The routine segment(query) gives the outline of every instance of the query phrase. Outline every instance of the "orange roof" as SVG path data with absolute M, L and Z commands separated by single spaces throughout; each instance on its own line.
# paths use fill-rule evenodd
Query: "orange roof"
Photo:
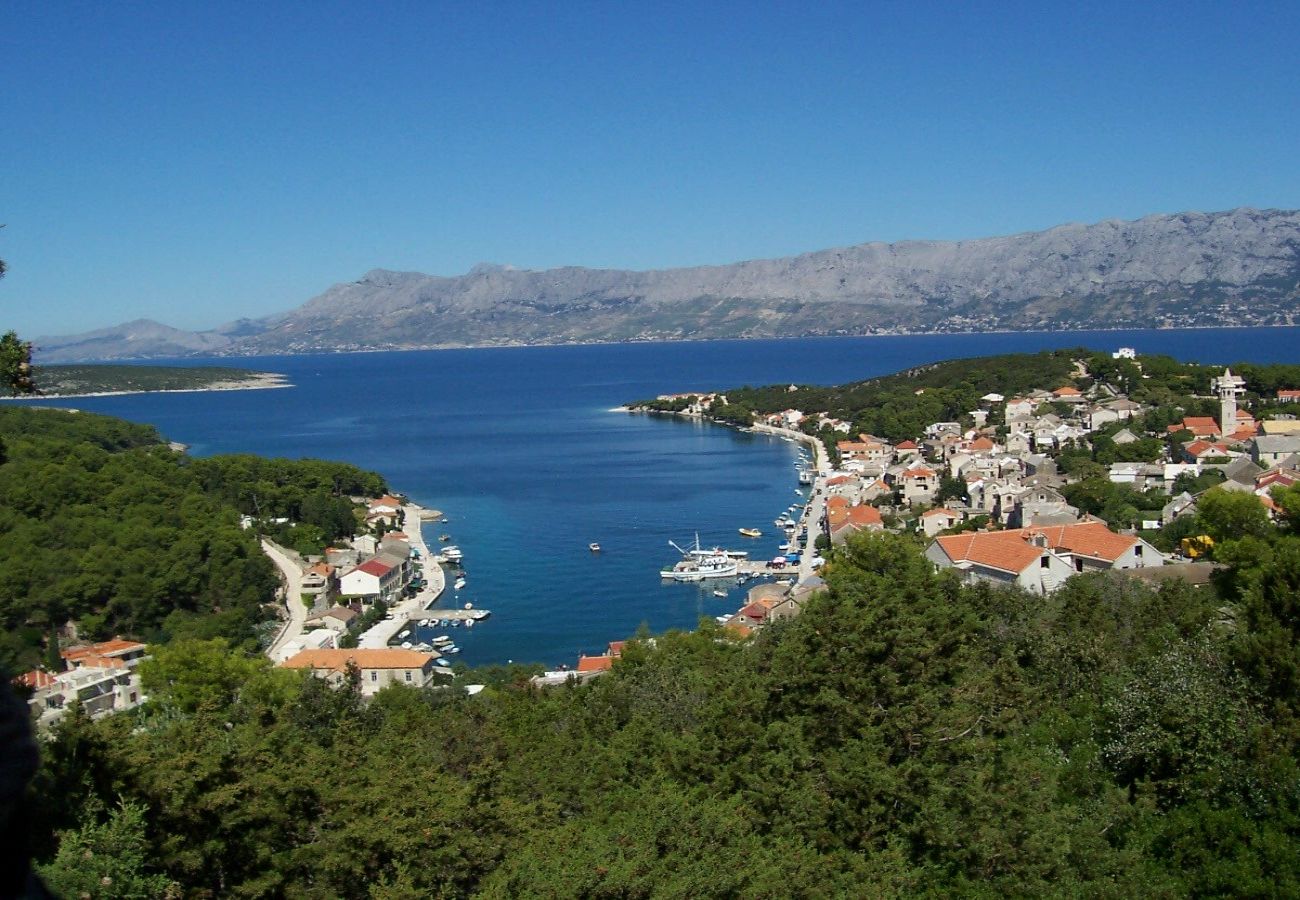
M 959 514 L 947 508 L 935 508 L 922 513 L 921 518 L 928 518 L 942 515 L 952 518 L 960 518 Z
M 929 477 L 935 475 L 934 471 L 925 467 L 915 467 L 906 470 L 902 473 L 902 477 L 906 478 L 913 477 Z
M 751 627 L 739 618 L 733 617 L 725 624 L 724 628 L 740 637 L 747 637 L 752 634 L 753 630 Z
M 1038 560 L 1043 552 L 1040 548 L 1033 547 L 1014 532 L 977 532 L 935 538 L 947 556 L 955 562 L 965 561 L 1011 573 L 1018 574 Z
M 841 495 L 836 495 L 827 499 L 826 504 L 828 511 L 837 508 L 845 508 L 850 505 L 850 501 L 845 497 Z
M 61 651 L 62 658 L 71 662 L 84 662 L 96 657 L 116 657 L 133 651 L 145 649 L 145 644 L 116 637 L 108 641 L 74 647 Z
M 968 447 L 972 450 L 991 450 L 995 448 L 995 444 L 988 437 L 979 437 L 969 443 Z
M 576 672 L 593 672 L 604 671 L 612 669 L 613 659 L 610 655 L 591 656 L 581 655 L 579 659 Z
M 619 657 L 627 643 L 627 641 L 616 641 L 608 643 L 608 655 L 615 657 Z
M 906 440 L 896 445 L 896 449 L 901 450 L 913 450 L 918 449 L 918 445 L 914 441 Z
M 880 525 L 884 523 L 878 508 L 868 505 L 853 506 L 847 510 L 847 520 L 850 524 L 861 525 Z
M 1104 523 L 1095 521 L 1070 525 L 1039 527 L 1018 530 L 1025 535 L 1037 531 L 1043 533 L 1052 549 L 1064 549 L 1074 554 L 1113 561 L 1138 543 L 1138 539 L 1129 535 L 1121 535 L 1111 531 Z
M 765 620 L 769 612 L 769 608 L 760 603 L 755 602 L 749 604 L 740 610 L 740 615 L 759 621 Z
M 1183 428 L 1192 429 L 1201 427 L 1218 428 L 1218 423 L 1214 418 L 1206 416 L 1200 416 L 1196 417 L 1184 417 L 1182 421 Z
M 1114 561 L 1138 542 L 1135 537 L 1113 533 L 1103 522 L 1087 522 L 1071 525 L 1045 526 L 996 532 L 980 532 L 936 538 L 937 542 L 954 562 L 964 560 L 1013 573 L 1021 572 L 1041 556 L 1042 550 L 1029 544 L 1029 535 L 1039 533 L 1045 537 L 1048 548 L 1097 559 Z
M 1060 397 L 1067 396 L 1081 396 L 1081 392 L 1077 389 L 1071 386 L 1064 386 L 1053 391 L 1054 396 Z
M 836 486 L 852 482 L 857 479 L 850 476 L 844 475 L 833 477 L 827 480 L 826 485 L 829 486 Z
M 1289 398 L 1300 399 L 1300 390 L 1282 389 L 1284 390 L 1278 390 L 1277 394 L 1278 398 Z
M 436 659 L 435 654 L 401 648 L 356 648 L 352 649 L 307 649 L 282 662 L 281 667 L 296 669 L 326 669 L 340 672 L 345 670 L 349 661 L 353 661 L 359 669 L 413 669 L 422 668 Z
M 35 690 L 51 686 L 56 683 L 55 677 L 49 673 L 38 669 L 23 673 L 15 678 L 14 681 L 27 687 Z

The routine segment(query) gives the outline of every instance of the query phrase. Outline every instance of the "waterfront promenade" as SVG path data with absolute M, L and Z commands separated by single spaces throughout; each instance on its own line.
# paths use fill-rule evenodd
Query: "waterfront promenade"
M 423 566 L 425 583 L 423 589 L 411 597 L 403 599 L 390 608 L 391 618 L 384 618 L 360 636 L 358 646 L 362 648 L 386 648 L 394 636 L 402 630 L 410 619 L 417 618 L 440 597 L 446 586 L 444 572 L 431 554 L 422 534 L 422 508 L 410 502 L 404 508 L 405 516 L 404 528 L 412 549 L 418 552 Z

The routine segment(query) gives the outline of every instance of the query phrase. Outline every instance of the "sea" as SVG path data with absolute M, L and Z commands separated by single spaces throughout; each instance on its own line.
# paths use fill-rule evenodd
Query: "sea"
M 844 383 L 939 360 L 1070 347 L 1112 350 L 1123 347 L 1204 363 L 1300 362 L 1300 327 L 814 338 L 275 356 L 230 360 L 231 365 L 286 374 L 294 386 L 288 389 L 128 395 L 40 401 L 149 423 L 197 456 L 235 452 L 342 460 L 383 473 L 392 488 L 444 513 L 449 521 L 422 526 L 431 548 L 444 533 L 463 551 L 467 585 L 460 592 L 448 590 L 438 605 L 486 608 L 493 614 L 476 627 L 453 631 L 464 664 L 539 663 L 556 668 L 639 632 L 695 628 L 700 620 L 736 611 L 748 586 L 728 585 L 724 597 L 714 596 L 715 584 L 664 583 L 658 571 L 681 557 L 672 545 L 720 545 L 770 558 L 782 539 L 772 522 L 800 499 L 796 467 L 801 447 L 785 441 L 715 425 L 615 411 L 622 404 L 669 392 L 710 391 L 745 385 Z M 741 538 L 739 527 L 760 528 L 761 538 Z M 203 365 L 212 360 L 170 360 L 156 364 Z

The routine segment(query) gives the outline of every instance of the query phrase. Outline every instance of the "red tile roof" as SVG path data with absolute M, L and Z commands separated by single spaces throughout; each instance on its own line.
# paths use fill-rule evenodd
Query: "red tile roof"
M 361 571 L 374 576 L 381 577 L 389 573 L 394 567 L 384 562 L 377 558 L 374 558 L 356 567 L 355 571 Z
M 576 672 L 593 672 L 604 671 L 612 669 L 613 659 L 610 655 L 591 656 L 581 655 L 579 659 Z
M 1036 533 L 1044 536 L 1048 549 L 1064 551 L 1076 555 L 1113 562 L 1137 543 L 1136 537 L 1112 533 L 1103 522 L 1089 522 L 1070 525 L 1045 526 L 996 532 L 980 532 L 936 538 L 939 545 L 954 562 L 965 560 L 1012 573 L 1019 573 L 1041 557 L 1042 550 L 1029 542 L 1030 536 Z
M 56 683 L 55 677 L 49 673 L 38 669 L 23 673 L 15 678 L 14 681 L 31 689 L 36 690 L 52 686 Z
M 944 516 L 952 518 L 960 518 L 960 515 L 949 509 L 945 508 L 936 508 L 927 511 L 921 515 L 921 518 L 928 518 L 938 516 Z
M 913 450 L 918 449 L 918 445 L 914 441 L 906 440 L 896 445 L 896 449 L 901 450 Z
M 931 477 L 935 475 L 934 471 L 925 467 L 914 467 L 906 470 L 902 473 L 902 477 L 906 478 L 917 477 Z

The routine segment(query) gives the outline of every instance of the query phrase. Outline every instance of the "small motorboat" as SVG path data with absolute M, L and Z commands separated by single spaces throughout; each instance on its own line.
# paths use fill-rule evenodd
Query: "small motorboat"
M 458 577 L 454 583 L 454 590 L 458 591 L 463 588 L 464 588 L 467 582 L 464 577 Z
M 468 628 L 472 628 L 475 623 L 475 619 L 466 619 L 463 623 L 464 627 Z
M 466 610 L 472 610 L 473 606 L 472 602 L 466 602 L 463 608 Z
M 744 536 L 754 538 L 760 537 L 762 533 L 759 529 L 753 528 L 740 528 L 739 533 Z
M 434 660 L 435 664 L 444 667 L 448 667 L 451 665 L 450 661 L 443 658 L 438 659 Z
M 413 645 L 410 641 L 406 641 L 401 644 L 402 649 L 412 649 Z
M 712 592 L 714 597 L 724 598 L 728 596 L 727 592 L 723 590 L 715 590 Z
M 451 536 L 448 534 L 441 534 L 438 539 L 441 542 L 448 542 L 451 540 Z
M 591 542 L 589 545 L 589 550 L 594 553 L 597 553 L 601 551 L 601 547 L 599 543 L 595 542 Z
M 407 638 L 410 634 L 409 628 L 408 630 L 404 630 L 397 636 L 400 638 Z
M 450 622 L 450 627 L 461 627 L 461 620 L 457 619 L 451 619 Z

